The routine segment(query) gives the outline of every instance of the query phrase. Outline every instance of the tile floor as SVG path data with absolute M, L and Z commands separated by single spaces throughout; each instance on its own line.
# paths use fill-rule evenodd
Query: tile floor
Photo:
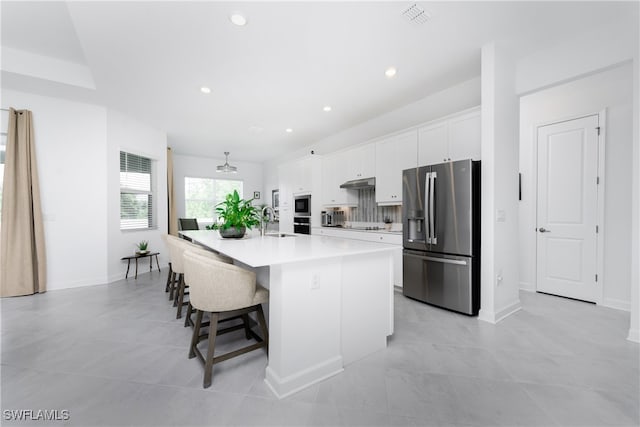
M 639 345 L 625 340 L 629 323 L 628 313 L 546 295 L 521 292 L 523 309 L 496 326 L 442 310 L 395 295 L 396 331 L 387 349 L 346 367 L 345 372 L 284 400 L 275 399 L 263 382 L 266 354 L 260 350 L 215 366 L 212 388 L 202 389 L 203 368 L 196 359 L 186 359 L 191 330 L 178 321 L 164 291 L 165 269 L 162 274 L 156 272 L 102 286 L 55 291 L 40 295 L 1 300 L 1 401 L 3 425 L 64 425 L 87 426 L 137 425 L 304 426 L 601 426 L 606 425 L 639 426 Z M 6 422 L 4 409 L 69 410 L 69 421 Z

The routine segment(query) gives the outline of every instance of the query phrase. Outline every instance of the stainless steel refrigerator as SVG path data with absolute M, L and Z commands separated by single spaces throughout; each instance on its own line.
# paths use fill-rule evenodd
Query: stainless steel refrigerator
M 403 291 L 405 296 L 451 310 L 471 315 L 477 315 L 480 307 L 480 161 L 462 160 L 413 168 L 403 171 Z

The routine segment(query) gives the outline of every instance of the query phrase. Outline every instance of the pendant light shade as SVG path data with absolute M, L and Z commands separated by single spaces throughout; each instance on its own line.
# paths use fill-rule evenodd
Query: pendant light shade
M 229 165 L 228 160 L 228 158 L 229 152 L 224 152 L 225 156 L 225 161 L 224 165 L 219 165 L 216 170 L 217 172 L 228 173 L 237 173 L 237 168 L 238 167 Z

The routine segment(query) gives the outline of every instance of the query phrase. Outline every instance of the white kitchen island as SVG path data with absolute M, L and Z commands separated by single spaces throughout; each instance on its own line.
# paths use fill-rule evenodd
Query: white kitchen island
M 344 370 L 344 366 L 386 347 L 386 340 L 393 332 L 393 256 L 394 246 L 332 237 L 301 235 L 290 235 L 286 237 L 262 236 L 255 233 L 242 239 L 222 239 L 216 231 L 181 231 L 185 236 L 202 245 L 233 258 L 235 263 L 252 268 L 257 274 L 258 282 L 270 290 L 268 313 L 269 325 L 269 351 L 265 382 L 280 399 Z

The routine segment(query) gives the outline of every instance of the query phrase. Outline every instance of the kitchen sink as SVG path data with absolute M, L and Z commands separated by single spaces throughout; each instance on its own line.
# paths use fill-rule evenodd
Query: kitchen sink
M 297 237 L 293 234 L 279 233 L 265 233 L 265 236 L 282 238 L 287 237 Z

